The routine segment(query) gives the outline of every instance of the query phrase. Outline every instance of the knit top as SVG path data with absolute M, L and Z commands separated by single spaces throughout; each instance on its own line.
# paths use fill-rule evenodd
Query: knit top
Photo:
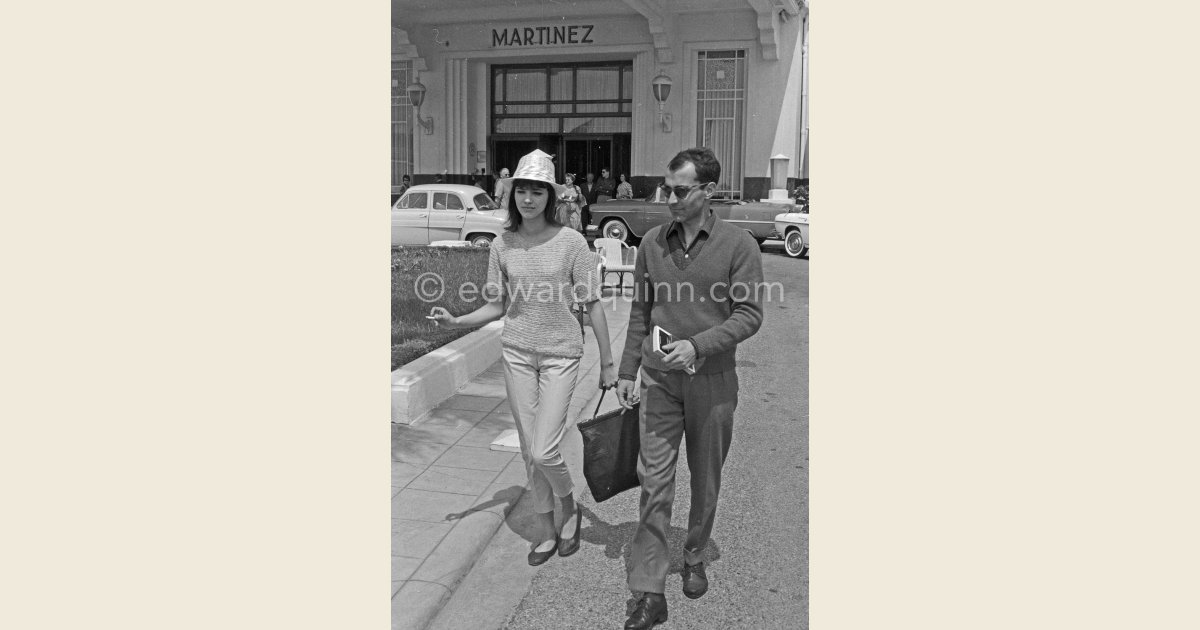
M 570 310 L 573 304 L 587 304 L 600 299 L 601 283 L 595 255 L 580 232 L 561 226 L 556 234 L 544 243 L 533 244 L 517 232 L 507 231 L 491 243 L 488 270 L 488 297 L 504 297 L 507 303 L 501 340 L 503 345 L 522 350 L 560 357 L 577 358 L 583 355 L 583 338 L 580 324 Z

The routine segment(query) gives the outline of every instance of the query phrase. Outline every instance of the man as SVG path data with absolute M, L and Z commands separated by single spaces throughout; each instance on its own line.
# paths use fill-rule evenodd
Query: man
M 402 176 L 402 183 L 397 192 L 398 195 L 403 195 L 411 185 L 411 180 L 410 175 L 406 174 Z
M 616 183 L 610 174 L 610 171 L 606 168 L 602 168 L 600 177 L 595 184 L 595 196 L 596 202 L 601 203 L 612 198 L 615 194 Z
M 709 207 L 720 176 L 720 164 L 708 147 L 683 150 L 669 162 L 664 189 L 673 221 L 647 231 L 635 261 L 635 290 L 617 388 L 619 402 L 627 409 L 641 399 L 639 477 L 641 481 L 640 518 L 631 549 L 627 584 L 638 602 L 624 627 L 630 630 L 645 630 L 666 619 L 665 584 L 669 561 L 667 531 L 670 524 L 679 444 L 684 434 L 691 477 L 691 504 L 684 550 L 683 593 L 692 599 L 702 596 L 708 588 L 704 554 L 714 523 L 723 464 L 730 446 L 738 389 L 735 361 L 736 346 L 757 332 L 763 319 L 758 291 L 762 284 L 762 265 L 758 246 L 748 233 L 721 220 Z M 655 353 L 650 333 L 655 325 L 664 328 L 676 340 L 663 346 L 665 356 Z M 640 367 L 640 396 L 633 390 Z
M 507 181 L 510 175 L 509 169 L 505 168 L 501 168 L 499 178 L 496 182 L 493 197 L 496 203 L 504 210 L 508 210 L 508 201 L 511 190 L 511 182 Z
M 583 183 L 576 182 L 580 189 L 584 201 L 581 210 L 581 218 L 586 232 L 587 226 L 590 225 L 591 218 L 590 205 L 595 202 L 595 175 L 590 172 L 586 174 L 586 179 Z

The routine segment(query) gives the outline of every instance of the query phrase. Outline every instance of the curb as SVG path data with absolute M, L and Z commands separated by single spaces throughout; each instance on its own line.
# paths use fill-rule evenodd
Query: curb
M 432 610 L 432 615 L 422 618 L 424 625 L 393 627 L 393 630 L 456 630 L 469 627 L 478 630 L 497 630 L 502 628 L 528 590 L 538 568 L 526 566 L 525 557 L 527 546 L 517 533 L 500 527 L 505 521 L 531 518 L 532 506 L 525 487 L 521 486 L 514 500 L 507 504 L 501 519 L 486 538 L 470 549 L 460 549 L 459 553 L 469 557 L 464 574 L 459 575 L 454 587 L 445 593 L 423 591 L 419 593 L 437 601 L 420 604 Z M 589 419 L 603 392 L 597 388 L 578 408 L 573 404 L 563 448 L 568 451 L 581 449 L 582 440 L 575 426 L 581 421 Z M 580 376 L 581 382 L 589 382 L 599 371 L 599 358 L 595 356 Z M 510 542 L 493 545 L 497 537 Z M 581 476 L 579 482 L 581 492 L 586 487 Z M 619 339 L 623 340 L 624 333 L 622 329 Z
M 499 359 L 501 355 L 500 335 L 503 329 L 503 322 L 497 321 L 488 324 L 391 372 L 391 419 L 392 423 L 416 424 L 431 410 L 444 401 Z

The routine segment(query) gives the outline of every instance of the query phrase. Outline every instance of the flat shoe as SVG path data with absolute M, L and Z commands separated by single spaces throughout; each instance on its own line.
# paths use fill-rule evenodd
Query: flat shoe
M 581 511 L 576 503 L 576 510 L 577 514 L 576 523 L 576 531 L 570 539 L 564 540 L 561 543 L 558 550 L 558 554 L 563 557 L 569 556 L 576 552 L 580 548 L 581 525 Z
M 528 563 L 532 566 L 538 566 L 546 562 L 551 557 L 554 555 L 560 544 L 560 540 L 558 536 L 556 536 L 554 546 L 549 550 L 542 552 L 536 551 L 537 544 L 535 545 L 533 550 L 531 550 L 528 556 Z

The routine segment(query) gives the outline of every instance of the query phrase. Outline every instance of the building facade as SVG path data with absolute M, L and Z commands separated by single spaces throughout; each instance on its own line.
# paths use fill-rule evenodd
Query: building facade
M 773 156 L 787 156 L 788 189 L 807 177 L 807 5 L 796 0 L 435 0 L 392 0 L 392 180 L 395 188 L 405 173 L 421 184 L 440 174 L 449 182 L 474 183 L 481 174 L 488 185 L 501 168 L 514 169 L 520 156 L 538 147 L 554 156 L 559 182 L 565 173 L 626 174 L 640 197 L 662 178 L 669 159 L 683 147 L 711 146 L 723 164 L 717 195 L 738 199 L 767 198 Z

